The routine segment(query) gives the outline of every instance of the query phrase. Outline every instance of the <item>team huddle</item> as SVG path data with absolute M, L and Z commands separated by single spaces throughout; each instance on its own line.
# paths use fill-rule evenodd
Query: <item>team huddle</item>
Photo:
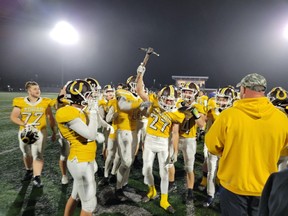
M 266 164 L 268 171 L 262 169 L 260 174 L 262 179 L 260 186 L 255 181 L 251 187 L 254 192 L 246 193 L 246 185 L 235 186 L 231 176 L 227 177 L 224 161 L 228 158 L 226 150 L 231 152 L 229 144 L 239 137 L 231 125 L 238 124 L 226 117 L 231 110 L 230 116 L 237 115 L 232 113 L 233 109 L 240 113 L 252 111 L 241 103 L 250 90 L 260 94 L 256 101 L 269 106 L 270 113 L 285 121 L 283 127 L 288 126 L 287 119 L 288 113 L 288 92 L 280 87 L 273 88 L 265 97 L 263 93 L 267 86 L 260 74 L 250 74 L 239 83 L 240 93 L 232 86 L 226 86 L 206 96 L 195 82 L 188 82 L 179 88 L 169 84 L 155 93 L 146 88 L 143 79 L 146 69 L 142 63 L 137 69 L 137 74 L 128 78 L 126 84 L 120 85 L 116 89 L 111 85 L 105 85 L 103 89 L 95 78 L 78 79 L 67 82 L 56 99 L 42 98 L 39 85 L 32 81 L 27 82 L 25 87 L 29 96 L 14 99 L 11 120 L 20 127 L 18 137 L 26 172 L 22 181 L 28 181 L 32 179 L 34 187 L 43 187 L 41 180 L 41 173 L 44 165 L 43 152 L 47 138 L 46 117 L 52 130 L 52 141 L 56 140 L 57 128 L 60 136 L 58 140 L 61 146 L 59 164 L 62 175 L 61 184 L 68 184 L 67 168 L 73 178 L 73 187 L 71 195 L 66 204 L 64 215 L 72 215 L 78 201 L 81 201 L 81 215 L 92 215 L 97 206 L 95 174 L 98 170 L 96 159 L 97 143 L 103 143 L 102 153 L 105 165 L 103 177 L 98 183 L 98 187 L 104 187 L 111 183 L 115 183 L 115 196 L 121 203 L 129 199 L 123 191 L 129 190 L 128 182 L 130 171 L 136 156 L 142 152 L 143 163 L 142 172 L 147 189 L 147 193 L 142 199 L 143 203 L 160 197 L 160 206 L 169 213 L 174 213 L 175 209 L 169 202 L 167 194 L 175 189 L 175 169 L 174 165 L 180 152 L 183 156 L 186 179 L 186 202 L 192 202 L 196 198 L 193 194 L 195 178 L 194 171 L 194 166 L 197 143 L 197 134 L 205 135 L 204 152 L 203 175 L 199 189 L 207 191 L 207 198 L 202 206 L 208 207 L 214 202 L 216 191 L 224 188 L 236 194 L 260 197 L 259 191 L 262 189 L 270 173 L 287 168 L 288 154 L 288 127 L 285 131 L 279 128 L 281 140 L 277 139 L 278 144 L 272 150 L 274 154 L 271 164 Z M 154 181 L 153 166 L 156 155 L 159 163 L 160 186 L 158 194 Z M 220 202 L 222 215 L 231 215 L 231 211 L 225 213 L 224 208 L 230 209 Z M 240 163 L 236 161 L 225 161 L 231 164 Z M 246 170 L 237 170 L 242 175 Z M 262 114 L 258 116 L 252 118 L 261 119 Z M 56 113 L 53 118 L 52 108 Z M 238 127 L 244 127 L 239 123 Z

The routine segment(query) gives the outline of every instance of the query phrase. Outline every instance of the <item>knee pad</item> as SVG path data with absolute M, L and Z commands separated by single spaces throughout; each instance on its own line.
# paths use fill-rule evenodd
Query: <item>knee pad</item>
M 95 196 L 89 200 L 85 201 L 82 201 L 81 199 L 82 208 L 84 211 L 89 212 L 94 212 L 96 210 L 97 202 L 96 196 Z

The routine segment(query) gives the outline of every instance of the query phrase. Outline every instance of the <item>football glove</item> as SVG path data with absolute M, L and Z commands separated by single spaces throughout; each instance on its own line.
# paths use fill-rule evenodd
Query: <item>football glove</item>
M 143 64 L 142 62 L 138 67 L 137 70 L 137 74 L 142 74 L 140 75 L 144 76 L 146 69 L 144 65 Z
M 20 136 L 23 143 L 28 144 L 30 145 L 35 143 L 39 138 L 39 136 L 37 128 L 32 125 L 26 125 L 24 129 L 21 132 Z

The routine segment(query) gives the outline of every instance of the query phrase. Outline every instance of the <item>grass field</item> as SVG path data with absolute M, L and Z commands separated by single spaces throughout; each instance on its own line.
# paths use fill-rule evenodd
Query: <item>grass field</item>
M 0 177 L 0 216 L 15 216 L 19 215 L 32 216 L 45 215 L 50 216 L 63 215 L 66 202 L 71 192 L 72 182 L 71 175 L 69 186 L 62 186 L 60 181 L 61 176 L 58 164 L 60 145 L 56 142 L 54 143 L 48 140 L 44 155 L 45 162 L 42 175 L 43 189 L 39 189 L 33 188 L 31 182 L 23 184 L 20 181 L 25 172 L 22 160 L 22 154 L 18 146 L 18 141 L 17 136 L 18 126 L 11 123 L 9 118 L 12 107 L 12 98 L 27 95 L 24 93 L 8 93 L 0 92 L 0 126 L 1 130 L 0 161 L 1 166 Z M 126 194 L 131 198 L 131 202 L 121 203 L 111 203 L 103 201 L 103 196 L 107 200 L 113 191 L 113 186 L 97 189 L 98 203 L 98 208 L 97 215 L 166 215 L 166 213 L 159 205 L 159 199 L 146 203 L 141 202 L 141 196 L 145 194 L 147 187 L 143 182 L 143 177 L 141 173 L 141 168 L 133 168 L 130 175 L 129 185 L 135 189 L 136 194 Z M 169 194 L 169 201 L 176 210 L 175 215 L 220 215 L 219 204 L 215 203 L 211 208 L 203 208 L 202 204 L 205 198 L 205 193 L 195 190 L 194 213 L 191 212 L 192 205 L 186 205 L 184 200 L 185 186 L 183 165 L 183 158 L 180 156 L 176 165 L 176 178 L 177 190 Z M 201 165 L 203 160 L 202 149 L 203 144 L 199 144 L 197 151 L 195 164 L 196 182 L 201 176 Z M 157 163 L 155 163 L 155 183 L 159 193 L 159 185 L 160 181 L 158 172 Z M 99 154 L 101 150 L 101 145 L 98 146 L 97 160 L 99 167 L 103 166 L 103 162 Z M 41 93 L 43 97 L 55 98 L 56 94 Z M 79 205 L 74 215 L 79 215 L 80 209 Z M 102 178 L 96 174 L 96 180 L 97 182 Z

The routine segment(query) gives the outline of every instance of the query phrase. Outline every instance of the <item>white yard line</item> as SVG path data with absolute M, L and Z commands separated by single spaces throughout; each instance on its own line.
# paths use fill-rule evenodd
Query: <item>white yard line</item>
M 4 154 L 12 152 L 18 149 L 19 149 L 19 147 L 15 147 L 15 148 L 8 150 L 6 150 L 2 152 L 0 152 L 0 155 L 4 155 Z

